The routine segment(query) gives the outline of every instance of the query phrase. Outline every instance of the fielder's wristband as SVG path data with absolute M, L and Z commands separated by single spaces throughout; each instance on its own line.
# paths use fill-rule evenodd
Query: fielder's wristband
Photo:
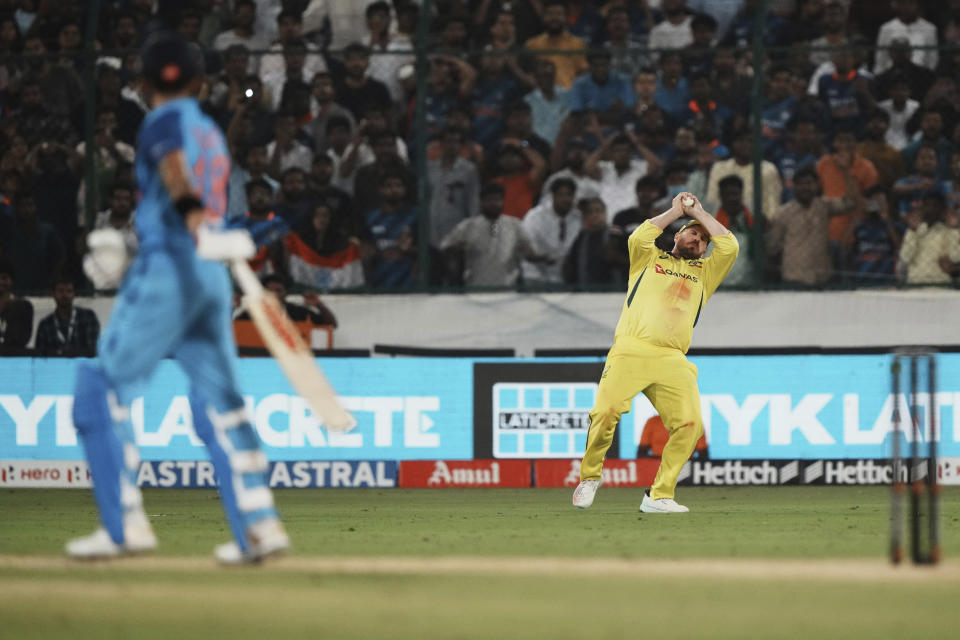
M 203 202 L 198 198 L 191 194 L 179 197 L 174 203 L 175 208 L 181 216 L 185 218 L 191 211 L 204 208 Z

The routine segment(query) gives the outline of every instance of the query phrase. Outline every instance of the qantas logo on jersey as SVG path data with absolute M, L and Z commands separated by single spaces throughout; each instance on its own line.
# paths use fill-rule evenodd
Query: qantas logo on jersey
M 669 269 L 666 269 L 659 264 L 655 264 L 655 272 L 659 274 L 668 275 L 689 280 L 693 282 L 699 282 L 698 277 L 687 274 L 676 272 Z

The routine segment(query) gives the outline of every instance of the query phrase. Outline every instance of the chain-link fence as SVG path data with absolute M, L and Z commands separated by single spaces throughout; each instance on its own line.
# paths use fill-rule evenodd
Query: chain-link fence
M 912 2 L 871 4 L 809 1 L 721 3 L 665 0 L 654 10 L 645 2 L 475 2 L 458 14 L 459 2 L 346 3 L 341 14 L 315 15 L 314 2 L 286 3 L 266 35 L 258 3 L 225 0 L 177 10 L 159 3 L 166 23 L 203 46 L 208 71 L 198 99 L 223 130 L 234 162 L 228 189 L 228 224 L 250 228 L 262 249 L 253 263 L 263 275 L 276 273 L 296 288 L 321 291 L 622 290 L 628 273 L 627 238 L 639 224 L 667 209 L 674 194 L 690 190 L 740 241 L 742 255 L 723 286 L 731 288 L 839 288 L 952 285 L 960 264 L 958 208 L 960 121 L 958 23 L 950 7 Z M 41 292 L 60 271 L 84 285 L 80 263 L 85 232 L 102 225 L 122 229 L 134 247 L 136 133 L 150 104 L 137 59 L 137 44 L 154 15 L 144 3 L 88 2 L 81 13 L 36 15 L 52 24 L 26 26 L 20 12 L 0 19 L 0 83 L 4 102 L 0 178 L 3 259 L 15 263 L 18 289 Z M 674 226 L 657 241 L 664 252 L 672 249 Z

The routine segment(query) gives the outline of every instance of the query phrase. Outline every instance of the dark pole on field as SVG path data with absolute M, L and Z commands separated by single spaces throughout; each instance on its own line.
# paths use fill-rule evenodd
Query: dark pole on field
M 903 501 L 905 486 L 900 474 L 901 468 L 900 439 L 901 429 L 900 397 L 901 359 L 895 354 L 891 365 L 892 417 L 892 456 L 891 539 L 891 560 L 894 564 L 898 564 L 902 561 L 903 553 L 902 541 L 903 527 Z
M 919 439 L 920 435 L 918 403 L 918 358 L 913 354 L 910 358 L 910 395 L 909 399 L 911 426 L 911 444 L 910 467 L 908 475 L 910 486 L 911 532 L 911 548 L 912 556 L 914 564 L 922 562 L 920 538 L 920 495 L 921 485 L 918 466 L 919 456 Z
M 938 464 L 938 425 L 939 417 L 936 399 L 936 367 L 935 356 L 932 352 L 928 357 L 929 415 L 929 443 L 927 477 L 927 481 L 929 505 L 929 562 L 936 563 L 940 560 L 939 532 L 939 495 L 940 489 L 937 476 Z
M 429 71 L 429 64 L 427 44 L 430 18 L 435 0 L 424 0 L 421 5 L 418 20 L 415 47 L 416 98 L 413 141 L 416 148 L 417 196 L 417 220 L 418 284 L 424 290 L 429 282 L 430 260 L 430 230 L 429 203 L 430 193 L 427 178 L 427 147 L 428 143 L 426 127 L 427 78 Z
M 762 104 L 765 72 L 764 67 L 765 50 L 764 31 L 769 8 L 769 0 L 760 0 L 758 10 L 754 17 L 752 36 L 752 63 L 753 73 L 751 91 L 751 116 L 753 171 L 753 199 L 752 204 L 754 216 L 754 221 L 750 237 L 755 271 L 762 280 L 764 272 L 763 222 L 765 218 L 774 215 L 774 211 L 763 211 L 762 189 L 763 185 L 762 171 L 763 153 L 762 120 Z
M 94 126 L 96 94 L 96 78 L 95 74 L 96 56 L 95 44 L 101 4 L 101 0 L 91 0 L 87 12 L 87 21 L 85 26 L 84 47 L 84 101 L 85 105 L 84 116 L 84 182 L 85 186 L 84 213 L 83 218 L 87 229 L 92 227 L 96 213 L 97 196 L 96 181 L 94 133 Z

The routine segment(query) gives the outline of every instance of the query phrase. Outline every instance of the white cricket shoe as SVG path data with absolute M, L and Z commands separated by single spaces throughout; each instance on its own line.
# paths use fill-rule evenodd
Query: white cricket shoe
M 640 511 L 646 513 L 685 513 L 690 511 L 686 506 L 678 504 L 673 498 L 662 498 L 654 500 L 650 496 L 648 489 L 644 495 L 643 499 L 640 506 Z
M 239 565 L 259 563 L 265 558 L 282 554 L 290 548 L 290 541 L 280 521 L 275 518 L 269 518 L 260 521 L 251 526 L 247 534 L 249 544 L 246 552 L 242 551 L 237 543 L 233 541 L 219 545 L 214 550 L 214 556 L 218 563 L 229 565 Z
M 157 540 L 145 515 L 141 512 L 125 514 L 124 519 L 124 541 L 121 545 L 114 542 L 107 531 L 101 527 L 89 535 L 71 540 L 66 545 L 66 552 L 69 557 L 77 559 L 86 560 L 115 557 L 147 552 L 157 548 Z
M 572 502 L 575 507 L 583 509 L 589 508 L 593 502 L 597 491 L 602 483 L 601 479 L 587 479 L 580 482 L 573 494 Z

